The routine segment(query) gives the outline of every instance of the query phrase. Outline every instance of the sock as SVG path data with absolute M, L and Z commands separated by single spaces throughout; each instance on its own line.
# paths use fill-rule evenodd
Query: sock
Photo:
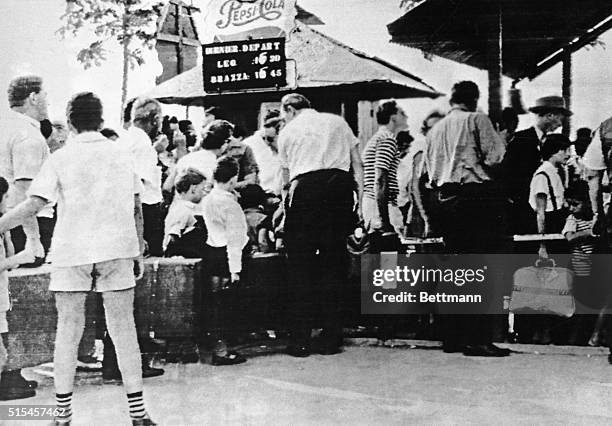
M 129 407 L 130 415 L 131 419 L 142 419 L 146 417 L 146 412 L 145 410 L 142 391 L 133 393 L 127 395 Z
M 69 393 L 61 394 L 56 393 L 56 402 L 58 411 L 58 415 L 56 416 L 56 420 L 62 423 L 66 423 L 71 421 L 72 415 L 72 410 L 71 406 L 72 400 L 72 392 Z

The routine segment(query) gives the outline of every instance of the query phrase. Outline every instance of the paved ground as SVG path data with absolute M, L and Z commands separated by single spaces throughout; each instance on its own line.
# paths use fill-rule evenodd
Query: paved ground
M 341 354 L 333 356 L 316 355 L 302 360 L 278 354 L 253 356 L 245 365 L 227 367 L 215 367 L 203 364 L 167 364 L 165 376 L 146 380 L 145 397 L 149 410 L 156 421 L 165 425 L 313 425 L 344 424 L 356 425 L 423 424 L 612 424 L 612 366 L 608 365 L 604 349 L 544 346 L 509 345 L 516 352 L 511 357 L 498 359 L 467 357 L 457 354 L 445 354 L 431 342 L 402 342 L 395 348 L 369 347 L 370 340 L 356 340 Z M 125 396 L 120 385 L 103 385 L 99 374 L 79 377 L 74 404 L 76 425 L 129 425 Z M 43 380 L 36 398 L 22 400 L 21 404 L 53 404 L 52 380 L 29 370 L 25 374 Z

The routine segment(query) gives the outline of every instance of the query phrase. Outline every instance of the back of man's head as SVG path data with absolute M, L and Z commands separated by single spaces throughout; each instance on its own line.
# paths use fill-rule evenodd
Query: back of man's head
M 464 105 L 471 110 L 475 110 L 477 105 L 478 100 L 480 95 L 478 87 L 474 82 L 470 81 L 462 81 L 455 84 L 452 89 L 450 101 L 451 104 L 460 105 Z
M 183 194 L 187 192 L 193 185 L 198 185 L 206 179 L 204 175 L 198 171 L 194 169 L 189 168 L 176 179 L 175 188 L 178 193 Z
M 97 131 L 101 128 L 103 121 L 103 107 L 100 98 L 92 92 L 82 92 L 74 95 L 68 103 L 66 113 L 68 123 L 79 133 L 90 131 Z
M 304 96 L 300 94 L 296 93 L 292 93 L 284 96 L 281 100 L 281 106 L 286 112 L 290 106 L 299 111 L 302 109 L 311 108 L 311 104 L 309 100 Z
M 225 120 L 215 120 L 209 124 L 202 136 L 202 148 L 206 150 L 214 150 L 219 149 L 227 142 L 232 135 L 233 129 L 233 125 L 229 122 Z
M 152 122 L 158 118 L 161 114 L 161 107 L 160 103 L 156 100 L 151 98 L 143 97 L 138 97 L 134 102 L 132 108 L 131 116 L 132 122 Z
M 10 108 L 23 106 L 26 100 L 30 95 L 32 93 L 39 93 L 42 89 L 43 79 L 38 76 L 31 75 L 27 76 L 21 76 L 13 79 L 10 83 L 7 91 L 8 95 L 8 100 Z
M 225 183 L 229 182 L 232 178 L 238 175 L 239 171 L 239 166 L 237 162 L 233 158 L 229 157 L 223 157 L 218 160 L 216 167 L 213 173 L 213 177 L 215 181 L 221 183 Z
M 398 112 L 398 108 L 396 100 L 388 100 L 379 104 L 376 111 L 376 117 L 378 125 L 384 125 L 389 124 L 391 117 Z

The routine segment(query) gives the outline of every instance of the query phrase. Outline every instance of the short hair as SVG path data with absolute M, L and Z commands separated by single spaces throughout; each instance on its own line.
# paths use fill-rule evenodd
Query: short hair
M 0 176 L 0 201 L 1 201 L 3 196 L 8 192 L 9 186 L 8 182 L 5 178 Z
M 232 133 L 235 138 L 245 138 L 247 135 L 246 129 L 243 126 L 239 125 L 234 125 L 233 131 Z
M 567 137 L 561 134 L 554 133 L 546 136 L 541 151 L 543 160 L 547 160 L 554 155 L 560 151 L 565 150 L 570 147 L 571 143 Z
M 67 118 L 69 122 L 78 132 L 91 131 L 98 131 L 103 123 L 103 107 L 100 98 L 92 92 L 82 92 L 74 95 L 68 103 L 66 113 Z
M 134 102 L 132 107 L 131 116 L 132 122 L 141 121 L 145 121 L 152 122 L 157 115 L 161 114 L 161 107 L 160 103 L 156 100 L 152 98 L 144 97 L 138 97 Z
M 169 123 L 174 124 L 178 124 L 178 120 L 176 116 L 173 116 L 169 119 Z
M 587 182 L 582 180 L 578 180 L 571 183 L 565 192 L 565 199 L 571 199 L 581 201 L 586 203 L 590 203 L 589 191 L 589 187 Z
M 280 111 L 277 109 L 272 109 L 267 111 L 264 117 L 264 123 L 269 120 L 272 119 L 280 117 Z
M 187 192 L 193 185 L 198 185 L 207 179 L 204 175 L 198 171 L 192 168 L 188 168 L 187 170 L 178 177 L 175 183 L 175 187 L 177 192 L 182 194 Z
M 26 100 L 31 93 L 39 93 L 42 89 L 42 85 L 43 81 L 41 77 L 32 75 L 27 76 L 22 76 L 15 78 L 10 82 L 7 90 L 9 106 L 11 107 L 19 107 L 24 105 Z
M 296 93 L 292 93 L 284 96 L 281 100 L 281 106 L 283 110 L 287 111 L 289 106 L 293 107 L 294 109 L 299 110 L 309 108 L 311 108 L 311 104 L 309 100 L 304 96 L 300 94 Z
M 219 159 L 217 163 L 216 167 L 213 173 L 214 180 L 220 183 L 226 183 L 239 174 L 239 166 L 236 160 L 230 157 L 225 156 Z
M 178 123 L 179 130 L 180 132 L 185 134 L 188 132 L 189 128 L 192 124 L 193 123 L 189 120 L 179 120 Z
M 284 120 L 279 117 L 274 117 L 266 120 L 263 125 L 264 128 L 273 128 L 278 132 L 282 126 L 284 122 Z
M 389 124 L 391 116 L 398 112 L 398 106 L 396 100 L 388 100 L 379 104 L 376 111 L 376 117 L 378 125 L 384 125 Z
M 43 119 L 40 123 L 40 129 L 41 133 L 45 139 L 49 138 L 53 132 L 53 126 L 50 120 L 46 119 Z
M 136 98 L 131 98 L 125 105 L 123 112 L 123 123 L 130 123 L 132 119 L 132 109 L 133 105 L 136 100 Z
M 460 81 L 453 86 L 452 89 L 450 101 L 451 104 L 465 104 L 469 105 L 475 103 L 479 99 L 480 93 L 478 87 L 474 82 L 470 81 Z
M 441 119 L 445 117 L 445 114 L 440 111 L 436 110 L 434 110 L 429 113 L 423 121 L 421 128 L 421 134 L 426 135 L 429 130 L 431 129 L 428 124 L 428 121 L 433 118 L 439 118 Z
M 517 113 L 512 107 L 507 107 L 502 110 L 501 115 L 500 130 L 516 130 L 519 123 L 519 118 Z
M 266 199 L 266 194 L 264 190 L 259 185 L 255 184 L 248 184 L 240 190 L 240 197 L 239 201 L 241 206 L 243 209 L 256 207 L 261 206 L 265 203 Z
M 225 120 L 215 120 L 208 125 L 204 134 L 203 133 L 202 147 L 207 150 L 212 150 L 221 148 L 232 135 L 233 129 L 234 126 L 229 122 Z
M 114 137 L 118 138 L 119 136 L 117 132 L 114 129 L 110 128 L 103 128 L 100 132 L 104 137 L 110 139 L 113 137 Z

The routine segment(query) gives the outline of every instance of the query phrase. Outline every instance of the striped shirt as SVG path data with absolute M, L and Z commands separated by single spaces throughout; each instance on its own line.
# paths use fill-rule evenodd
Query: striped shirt
M 372 199 L 376 199 L 376 170 L 377 168 L 387 171 L 387 197 L 388 203 L 395 205 L 399 191 L 397 176 L 397 171 L 400 160 L 398 147 L 394 135 L 388 130 L 384 128 L 380 128 L 372 137 L 368 142 L 363 152 L 362 157 L 364 172 L 364 196 Z
M 576 275 L 576 276 L 587 277 L 591 275 L 592 265 L 592 260 L 591 256 L 595 251 L 595 246 L 594 242 L 587 241 L 583 241 L 572 245 L 571 266 Z M 562 234 L 565 235 L 570 232 L 578 232 L 590 229 L 592 225 L 592 221 L 588 220 L 578 219 L 573 215 L 569 215 L 566 221 Z

